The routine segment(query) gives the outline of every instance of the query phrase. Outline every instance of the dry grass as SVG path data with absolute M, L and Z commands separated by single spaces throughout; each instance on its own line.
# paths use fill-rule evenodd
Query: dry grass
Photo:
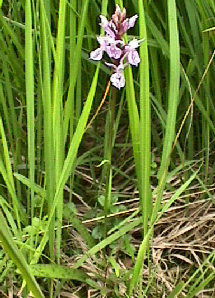
M 171 208 L 159 222 L 155 226 L 154 238 L 152 244 L 152 263 L 157 272 L 156 277 L 157 286 L 160 292 L 171 292 L 180 280 L 187 281 L 196 268 L 201 268 L 202 263 L 206 258 L 215 248 L 215 228 L 214 224 L 215 218 L 215 210 L 213 202 L 209 199 L 207 200 L 200 200 L 184 205 Z M 209 292 L 204 294 L 207 296 L 198 296 L 201 297 L 214 297 L 214 292 L 215 288 L 207 290 Z M 186 297 L 186 293 L 184 293 L 184 297 Z
M 175 204 L 164 215 L 155 225 L 153 239 L 151 243 L 151 264 L 147 263 L 144 265 L 142 277 L 143 283 L 143 290 L 150 283 L 150 289 L 146 297 L 167 297 L 169 293 L 173 290 L 180 280 L 186 282 L 197 268 L 201 268 L 203 262 L 207 257 L 215 248 L 215 212 L 214 201 L 210 198 L 205 198 L 205 193 L 196 185 L 194 185 L 188 190 L 186 195 L 180 197 Z M 131 270 L 133 263 L 131 257 L 124 253 L 120 248 L 120 244 L 116 244 L 114 252 L 115 259 L 119 268 L 121 279 L 117 278 L 112 267 L 107 261 L 108 258 L 111 253 L 111 249 L 106 249 L 106 254 L 102 252 L 93 259 L 89 258 L 82 268 L 97 284 L 99 288 L 107 288 L 109 297 L 124 297 L 127 287 L 127 283 L 131 275 Z M 124 206 L 126 211 L 110 214 L 108 218 L 122 218 L 138 209 L 138 199 L 134 188 L 131 185 L 122 193 L 125 199 L 116 203 Z M 65 264 L 71 266 L 87 251 L 87 247 L 80 235 L 69 226 L 64 227 L 69 229 L 71 237 L 68 246 L 79 252 L 76 257 L 66 257 L 67 253 L 65 250 Z M 101 225 L 104 219 L 100 216 L 85 220 L 84 216 L 91 208 L 81 203 L 82 199 L 79 197 L 78 211 L 79 217 L 90 232 L 97 225 Z M 101 297 L 101 291 L 89 288 L 81 285 L 79 290 L 71 289 L 68 291 L 80 296 L 65 296 L 65 290 L 60 297 L 82 297 L 83 293 L 83 288 L 87 297 Z M 141 240 L 141 230 L 138 228 L 131 232 L 131 241 L 137 252 Z M 197 297 L 215 297 L 215 289 L 212 285 L 200 293 Z M 173 192 L 166 192 L 163 199 L 163 203 L 167 201 L 171 196 Z M 176 189 L 181 180 L 175 178 L 172 183 Z M 91 183 L 92 179 L 84 174 L 83 179 Z M 118 290 L 118 296 L 114 293 L 114 282 Z M 186 297 L 186 290 L 179 296 Z M 213 191 L 214 184 L 207 188 Z M 214 270 L 213 264 L 207 264 Z

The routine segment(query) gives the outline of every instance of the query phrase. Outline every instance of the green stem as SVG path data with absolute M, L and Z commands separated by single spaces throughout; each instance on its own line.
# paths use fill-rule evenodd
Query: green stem
M 112 165 L 111 167 L 112 159 L 112 150 L 114 142 L 113 138 L 114 134 L 115 111 L 116 101 L 116 89 L 113 88 L 111 93 L 110 100 L 110 104 L 108 120 L 108 129 L 107 133 L 108 133 L 106 150 L 107 149 L 105 156 L 105 160 L 108 160 L 108 162 L 105 166 L 106 189 L 105 194 L 104 212 L 105 218 L 105 224 L 104 235 L 106 238 L 107 234 L 107 216 L 110 208 L 111 200 L 112 179 Z

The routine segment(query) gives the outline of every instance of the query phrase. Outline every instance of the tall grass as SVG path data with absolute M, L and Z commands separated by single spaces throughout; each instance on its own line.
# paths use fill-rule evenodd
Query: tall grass
M 26 0 L 22 1 L 0 1 L 1 10 L 0 55 L 1 66 L 0 83 L 0 207 L 0 242 L 3 249 L 0 253 L 0 290 L 6 293 L 10 290 L 9 279 L 14 282 L 14 292 L 21 291 L 24 298 L 31 292 L 35 297 L 57 297 L 65 288 L 72 293 L 79 283 L 87 287 L 80 294 L 83 298 L 90 289 L 108 297 L 153 297 L 156 292 L 156 269 L 153 262 L 153 242 L 156 236 L 155 229 L 172 208 L 184 208 L 184 216 L 189 218 L 189 203 L 196 203 L 192 195 L 192 186 L 204 192 L 200 199 L 213 199 L 212 191 L 214 170 L 213 145 L 215 128 L 214 123 L 215 119 L 213 95 L 215 91 L 213 81 L 215 70 L 213 62 L 215 45 L 214 30 L 215 4 L 211 1 L 143 1 L 75 1 Z M 143 40 L 139 50 L 141 62 L 138 68 L 129 67 L 125 70 L 126 86 L 122 92 L 108 86 L 110 72 L 103 62 L 96 63 L 89 59 L 89 52 L 97 47 L 96 36 L 99 32 L 99 13 L 109 18 L 115 9 L 115 4 L 126 8 L 128 17 L 136 13 L 139 17 L 136 25 L 125 38 L 125 42 L 135 37 Z M 175 283 L 156 294 L 174 297 L 181 294 L 193 297 L 205 289 L 209 291 L 215 277 L 211 269 L 214 265 L 214 251 L 208 250 L 206 259 L 196 256 L 199 262 L 183 278 L 179 276 Z M 123 260 L 129 259 L 133 265 L 123 267 Z M 138 197 L 138 204 L 129 206 Z M 181 182 L 173 184 L 174 179 Z M 166 201 L 166 194 L 171 194 Z M 188 199 L 183 200 L 184 193 Z M 120 288 L 123 283 L 124 291 Z

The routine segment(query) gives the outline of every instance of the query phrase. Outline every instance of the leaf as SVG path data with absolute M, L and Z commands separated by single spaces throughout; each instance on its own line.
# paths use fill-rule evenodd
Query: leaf
M 182 281 L 180 281 L 176 286 L 174 290 L 169 294 L 167 298 L 173 298 L 177 297 L 177 294 L 179 294 L 181 290 L 184 286 L 184 282 Z
M 10 231 L 7 224 L 1 211 L 0 212 L 0 227 L 1 225 L 0 234 L 0 238 L 1 244 L 4 249 L 5 253 L 8 254 L 8 255 L 17 267 L 21 273 L 22 276 L 27 285 L 29 290 L 38 298 L 43 298 L 44 296 L 40 288 L 30 270 L 29 266 L 21 252 L 16 245 L 13 239 Z
M 108 259 L 110 263 L 114 269 L 116 276 L 117 277 L 119 277 L 119 265 L 116 261 L 113 256 L 110 256 Z
M 36 264 L 34 265 L 30 265 L 30 269 L 32 273 L 34 276 L 47 278 L 54 279 L 60 279 L 75 280 L 83 282 L 85 282 L 88 277 L 85 273 L 78 269 L 74 269 L 59 265 L 53 264 Z

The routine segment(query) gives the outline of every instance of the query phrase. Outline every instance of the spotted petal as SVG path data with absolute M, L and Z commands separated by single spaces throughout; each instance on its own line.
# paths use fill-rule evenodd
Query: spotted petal
M 122 54 L 122 50 L 115 45 L 116 44 L 111 44 L 111 45 L 106 47 L 106 51 L 109 57 L 111 58 L 118 59 L 120 58 Z
M 125 80 L 123 72 L 117 72 L 113 74 L 112 73 L 110 80 L 112 84 L 112 85 L 119 89 L 123 88 L 125 85 Z
M 115 38 L 115 34 L 113 30 L 111 28 L 111 21 L 109 22 L 105 16 L 100 15 L 101 22 L 100 24 L 106 33 L 113 38 Z
M 90 59 L 98 61 L 102 59 L 103 54 L 103 50 L 101 48 L 97 48 L 97 49 L 91 52 L 90 55 Z
M 132 26 L 133 28 L 138 17 L 138 15 L 135 15 L 133 16 L 132 17 L 128 19 L 128 29 L 132 28 Z
M 136 66 L 138 66 L 138 65 L 140 62 L 140 58 L 138 52 L 135 50 L 133 50 L 129 52 L 128 55 L 128 60 L 129 64 Z

